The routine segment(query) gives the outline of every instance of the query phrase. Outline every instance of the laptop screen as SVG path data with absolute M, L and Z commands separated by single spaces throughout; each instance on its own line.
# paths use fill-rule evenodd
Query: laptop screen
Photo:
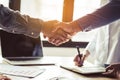
M 5 58 L 11 58 L 9 59 L 15 58 L 24 59 L 22 58 L 29 59 L 33 59 L 43 57 L 42 46 L 41 40 L 40 36 L 39 38 L 33 38 L 20 34 L 14 34 L 10 33 L 0 30 L 1 46 L 2 57 Z

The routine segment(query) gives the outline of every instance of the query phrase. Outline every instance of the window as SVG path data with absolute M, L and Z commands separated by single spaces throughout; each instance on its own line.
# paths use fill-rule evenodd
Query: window
M 2 4 L 7 7 L 9 6 L 9 0 L 0 0 L 0 4 Z
M 100 7 L 101 0 L 75 0 L 74 3 L 74 14 L 73 12 L 74 16 L 73 14 L 73 20 L 75 20 L 87 14 L 92 12 L 98 8 Z M 85 32 L 80 32 L 77 34 L 72 38 L 72 41 L 83 42 L 89 42 L 91 39 L 92 41 L 92 39 L 94 35 L 93 35 L 95 32 L 95 30 L 91 30 L 93 31 Z
M 65 0 L 21 0 L 21 11 L 20 9 L 21 13 L 30 15 L 30 16 L 38 18 L 45 20 L 57 20 L 61 21 L 62 20 L 63 2 Z M 47 40 L 43 38 L 42 38 L 42 40 Z
M 41 18 L 39 19 L 48 20 L 57 20 L 62 21 L 63 12 L 64 0 L 21 0 L 21 8 L 20 10 L 22 14 L 26 14 L 31 16 L 32 17 Z M 74 2 L 74 10 L 72 18 L 73 16 L 73 20 L 77 19 L 87 14 L 92 12 L 98 8 L 100 7 L 101 1 L 102 0 L 73 0 Z M 73 37 L 71 41 L 74 42 L 89 42 L 91 39 L 92 41 L 92 39 L 94 35 L 93 34 L 97 31 L 95 30 L 91 30 L 93 31 L 85 32 L 80 32 Z M 47 40 L 43 38 L 42 38 L 42 40 Z M 67 0 L 65 1 L 69 1 L 71 0 Z
M 21 0 L 21 11 L 22 13 L 30 15 L 30 16 L 39 18 L 45 20 L 55 20 L 56 19 L 61 21 L 62 19 L 62 12 L 63 4 L 63 0 Z

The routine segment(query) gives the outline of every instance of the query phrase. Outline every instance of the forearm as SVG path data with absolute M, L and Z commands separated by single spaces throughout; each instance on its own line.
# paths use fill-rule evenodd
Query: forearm
M 113 0 L 104 6 L 100 8 L 94 12 L 83 17 L 79 19 L 74 21 L 75 23 L 76 21 L 77 26 L 79 26 L 83 32 L 84 31 L 85 31 L 100 27 L 101 26 L 108 24 L 114 21 L 119 19 L 120 17 L 120 0 Z
M 18 34 L 22 34 L 32 37 L 38 37 L 41 31 L 41 27 L 42 27 L 44 22 L 42 20 L 38 19 L 32 18 L 26 15 L 21 15 L 18 11 L 14 11 L 8 8 L 1 5 L 0 6 L 0 27 L 5 31 L 12 33 Z

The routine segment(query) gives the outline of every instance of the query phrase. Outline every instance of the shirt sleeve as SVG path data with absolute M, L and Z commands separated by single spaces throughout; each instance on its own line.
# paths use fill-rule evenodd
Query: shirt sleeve
M 31 37 L 36 38 L 40 35 L 41 29 L 41 28 L 43 25 L 44 21 L 36 18 L 31 18 L 30 16 L 26 15 L 21 15 L 19 11 L 14 11 L 8 8 L 3 6 L 3 5 L 0 4 L 0 28 L 5 31 L 12 33 L 19 34 L 23 34 Z
M 78 19 L 74 21 L 80 26 L 80 28 L 84 31 L 89 31 L 89 30 L 103 26 L 112 22 L 119 19 L 120 17 L 120 0 L 111 0 L 111 2 L 110 2 L 104 6 L 98 9 L 94 12 Z
M 93 38 L 88 44 L 85 49 L 85 53 L 87 49 L 88 50 L 90 54 L 89 56 L 94 56 L 94 55 L 96 51 L 95 52 L 97 38 L 96 39 L 97 34 L 97 30 Z M 83 54 L 85 54 L 84 52 Z

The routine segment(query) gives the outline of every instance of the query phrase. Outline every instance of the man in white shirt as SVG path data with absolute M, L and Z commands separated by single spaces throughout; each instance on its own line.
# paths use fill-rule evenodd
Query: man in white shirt
M 83 51 L 83 55 L 81 61 L 78 57 L 77 55 L 74 60 L 76 65 L 78 66 L 82 66 L 84 62 L 85 59 L 89 60 L 87 61 L 91 61 L 95 64 L 101 66 L 105 66 L 106 64 L 109 65 L 116 63 L 119 63 L 120 61 L 120 57 L 119 59 L 120 55 L 119 51 L 120 47 L 120 26 L 119 28 L 120 24 L 120 20 L 119 20 L 115 22 L 114 22 L 109 25 L 105 27 L 103 27 L 99 29 L 98 30 L 95 36 L 92 41 L 88 44 L 84 52 Z

